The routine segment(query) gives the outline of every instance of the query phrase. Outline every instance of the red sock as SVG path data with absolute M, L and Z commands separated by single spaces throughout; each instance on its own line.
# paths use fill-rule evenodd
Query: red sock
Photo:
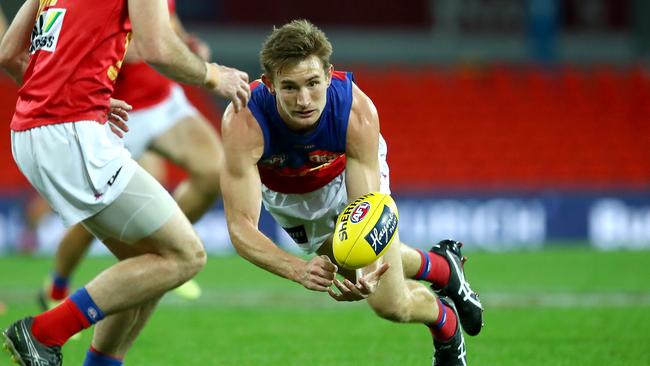
M 58 300 L 56 301 L 62 300 L 67 297 L 67 288 L 61 288 L 57 287 L 53 284 L 50 289 L 49 294 L 50 298 L 53 300 Z
M 50 286 L 49 293 L 50 299 L 58 301 L 62 300 L 66 298 L 68 294 L 68 287 L 69 281 L 68 277 L 64 277 L 53 272 L 52 277 L 52 281 Z
M 436 289 L 443 289 L 448 283 L 450 275 L 450 269 L 449 264 L 444 257 L 432 252 L 426 252 L 416 249 L 416 251 L 421 255 L 421 263 L 420 268 L 414 278 L 418 280 L 425 280 L 432 283 Z
M 48 346 L 61 346 L 72 336 L 80 331 L 89 327 L 90 323 L 72 300 L 69 298 L 56 307 L 48 311 L 34 317 L 32 332 L 35 338 L 40 342 Z
M 443 304 L 440 299 L 436 299 L 438 306 L 438 316 L 436 322 L 432 324 L 428 324 L 428 326 L 434 339 L 443 342 L 450 340 L 454 335 L 458 326 L 458 321 L 455 312 L 449 307 Z

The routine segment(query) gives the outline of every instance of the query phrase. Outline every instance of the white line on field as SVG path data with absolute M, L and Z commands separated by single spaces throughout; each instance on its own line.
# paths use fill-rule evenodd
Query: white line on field
M 611 307 L 650 306 L 650 293 L 541 293 L 537 294 L 524 293 L 488 292 L 481 294 L 481 299 L 485 307 L 496 308 L 586 308 Z M 195 302 L 199 305 L 232 306 L 243 307 L 256 307 L 262 304 L 267 307 L 329 308 L 339 307 L 343 305 L 354 306 L 360 303 L 336 303 L 326 293 L 274 291 L 267 290 L 257 291 L 225 291 L 209 289 L 204 291 L 203 296 Z M 163 304 L 170 305 L 187 304 L 192 303 L 171 294 L 165 297 Z
M 348 307 L 367 306 L 364 302 L 350 303 L 338 303 L 331 299 L 327 294 L 298 289 L 288 289 L 284 288 L 274 289 L 238 289 L 208 288 L 204 287 L 202 296 L 196 300 L 185 300 L 172 293 L 166 295 L 160 305 L 165 306 L 182 306 L 255 308 L 261 306 L 268 308 L 321 309 Z M 623 292 L 608 293 L 604 292 L 574 293 L 569 292 L 553 293 L 541 291 L 537 293 L 507 292 L 488 292 L 481 292 L 481 300 L 486 308 L 573 308 L 650 307 L 650 292 L 629 293 Z M 9 305 L 35 305 L 35 291 L 23 288 L 19 289 L 0 289 L 0 302 Z

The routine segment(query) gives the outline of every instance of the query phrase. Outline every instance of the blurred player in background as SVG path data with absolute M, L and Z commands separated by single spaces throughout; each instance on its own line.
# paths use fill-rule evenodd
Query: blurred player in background
M 113 97 L 127 102 L 134 108 L 129 113 L 129 131 L 124 137 L 125 147 L 142 166 L 160 181 L 165 177 L 165 165 L 156 155 L 165 157 L 188 172 L 188 178 L 180 184 L 173 194 L 176 201 L 191 222 L 195 222 L 213 205 L 219 194 L 219 174 L 221 167 L 222 149 L 218 135 L 212 126 L 189 102 L 180 86 L 160 74 L 144 62 L 137 52 L 137 44 L 133 44 L 128 51 L 122 68 L 116 82 Z M 67 297 L 69 280 L 81 259 L 86 253 L 94 238 L 80 223 L 66 231 L 57 248 L 51 281 L 47 281 L 47 289 L 39 294 L 40 305 L 45 309 L 49 309 Z M 175 12 L 175 1 L 168 0 L 174 30 L 193 52 L 207 62 L 210 58 L 210 49 L 207 44 L 185 31 Z M 181 297 L 192 299 L 200 296 L 200 287 L 192 280 L 174 290 Z M 147 150 L 156 154 L 147 154 L 140 160 Z
M 399 242 L 398 235 L 380 260 L 356 272 L 339 270 L 332 260 L 332 236 L 337 216 L 349 202 L 364 194 L 375 191 L 390 193 L 385 143 L 379 132 L 379 121 L 374 104 L 355 84 L 351 73 L 333 71 L 330 61 L 332 47 L 323 32 L 307 21 L 293 21 L 273 31 L 264 44 L 260 54 L 264 75 L 251 85 L 252 93 L 248 108 L 237 114 L 232 105 L 226 110 L 222 123 L 225 164 L 222 176 L 222 187 L 226 216 L 231 239 L 238 253 L 252 263 L 270 272 L 298 283 L 311 290 L 325 292 L 338 301 L 356 301 L 365 299 L 380 317 L 400 323 L 423 323 L 430 329 L 434 342 L 434 365 L 466 365 L 465 345 L 457 314 L 448 300 L 439 298 L 421 283 L 404 278 L 407 276 L 431 282 L 433 287 L 452 300 L 467 334 L 477 335 L 482 325 L 482 306 L 464 277 L 459 242 L 448 240 L 440 242 L 429 252 L 418 252 Z M 275 219 L 304 251 L 319 255 L 307 260 L 283 251 L 258 229 L 261 202 Z M 336 278 L 337 271 L 345 277 L 343 283 Z
M 0 64 L 21 86 L 14 116 L 11 123 L 12 153 L 21 171 L 68 226 L 81 222 L 114 253 L 120 262 L 108 268 L 56 307 L 44 313 L 17 321 L 2 332 L 5 344 L 18 364 L 45 366 L 62 364 L 61 348 L 71 336 L 96 323 L 91 349 L 86 359 L 85 365 L 119 365 L 163 294 L 189 280 L 203 268 L 206 258 L 203 246 L 187 218 L 167 191 L 132 159 L 119 137 L 129 127 L 115 115 L 127 118 L 128 104 L 110 98 L 131 37 L 131 26 L 138 53 L 143 60 L 174 80 L 204 87 L 232 101 L 236 110 L 244 109 L 250 94 L 247 75 L 238 70 L 203 61 L 188 49 L 171 27 L 169 11 L 164 0 L 108 0 L 99 2 L 86 0 L 26 0 L 16 16 L 0 44 Z

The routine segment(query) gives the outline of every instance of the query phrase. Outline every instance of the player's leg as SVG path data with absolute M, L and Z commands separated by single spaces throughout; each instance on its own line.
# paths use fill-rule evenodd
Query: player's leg
M 145 151 L 137 160 L 139 165 L 164 186 L 166 185 L 167 181 L 167 169 L 165 165 L 165 160 L 157 154 L 147 151 Z
M 482 316 L 483 308 L 478 296 L 472 289 L 465 275 L 464 266 L 466 259 L 461 252 L 462 243 L 452 240 L 443 240 L 436 244 L 428 251 L 414 249 L 402 243 L 401 254 L 405 277 L 417 280 L 424 280 L 430 282 L 433 289 L 440 294 L 449 297 L 453 302 L 460 316 L 460 320 L 464 330 L 470 335 L 476 335 L 481 331 L 483 324 Z
M 84 366 L 104 365 L 107 363 L 113 365 L 120 364 L 140 332 L 144 327 L 160 298 L 156 298 L 140 306 L 110 316 L 96 325 L 91 346 L 86 355 Z M 164 161 L 160 156 L 151 152 L 145 151 L 138 159 L 139 164 L 161 183 L 165 183 L 166 171 Z M 118 242 L 108 246 L 120 261 L 142 253 L 134 253 L 130 246 L 120 246 Z M 186 298 L 196 298 L 200 293 L 200 288 L 191 280 L 186 282 L 174 291 L 185 288 L 185 292 L 178 294 Z
M 154 301 L 167 291 L 190 279 L 204 266 L 206 257 L 201 243 L 189 222 L 169 195 L 150 175 L 140 168 L 117 199 L 98 214 L 83 222 L 98 237 L 118 237 L 123 241 L 135 240 L 143 234 L 147 237 L 127 246 L 114 239 L 103 240 L 112 251 L 123 251 L 129 248 L 135 253 L 143 253 L 122 261 L 104 271 L 58 306 L 33 318 L 28 318 L 15 323 L 6 331 L 12 334 L 31 329 L 30 338 L 47 349 L 38 354 L 56 356 L 57 350 L 70 336 L 108 316 Z M 111 324 L 111 319 L 107 319 L 107 324 Z
M 51 278 L 47 282 L 47 288 L 39 294 L 39 304 L 43 310 L 47 310 L 55 306 L 68 296 L 68 291 L 69 281 L 80 261 L 84 257 L 94 238 L 81 224 L 76 224 L 69 228 L 62 237 L 55 253 L 54 262 L 54 268 L 51 274 Z
M 47 310 L 55 306 L 67 297 L 69 281 L 81 260 L 86 254 L 95 237 L 85 229 L 82 224 L 76 224 L 66 230 L 57 247 L 54 259 L 54 268 L 45 290 L 39 293 L 39 304 L 43 310 Z M 164 178 L 165 174 L 164 162 L 160 158 L 153 154 L 149 153 L 144 153 L 137 162 L 161 183 Z
M 457 315 L 453 308 L 440 299 L 424 285 L 412 280 L 405 279 L 402 265 L 400 237 L 396 237 L 391 245 L 381 260 L 391 266 L 387 272 L 382 276 L 374 293 L 368 297 L 368 303 L 378 316 L 391 321 L 403 323 L 422 323 L 427 326 L 434 340 L 435 352 L 435 365 L 465 365 L 465 350 L 464 341 Z M 368 268 L 361 271 L 373 270 Z M 370 267 L 379 265 L 375 264 Z
M 86 354 L 83 366 L 121 366 L 127 352 L 132 346 L 137 337 L 146 324 L 154 310 L 160 298 L 150 301 L 136 308 L 130 309 L 110 316 L 97 324 L 91 344 Z
M 27 201 L 24 212 L 24 218 L 25 226 L 22 231 L 18 240 L 18 247 L 19 251 L 29 253 L 37 249 L 38 244 L 38 229 L 43 219 L 52 213 L 51 209 L 46 200 L 45 200 L 36 192 L 27 199 Z
M 438 306 L 435 295 L 424 285 L 416 281 L 405 279 L 403 272 L 399 238 L 397 236 L 380 260 L 363 269 L 364 272 L 371 272 L 382 262 L 390 263 L 390 269 L 382 276 L 377 287 L 377 291 L 368 299 L 369 304 L 382 318 L 401 323 L 433 323 L 437 318 Z M 334 258 L 331 247 L 331 239 L 329 239 L 318 249 L 317 254 L 324 255 Z M 352 281 L 356 280 L 357 272 L 340 267 L 338 273 Z
M 387 272 L 383 274 L 374 293 L 368 299 L 368 303 L 378 316 L 388 320 L 401 323 L 422 323 L 427 326 L 434 340 L 435 356 L 435 365 L 464 365 L 465 359 L 464 341 L 456 312 L 444 299 L 440 299 L 425 286 L 419 282 L 406 279 L 402 263 L 401 244 L 397 236 L 387 251 L 378 261 L 363 269 L 361 274 L 373 271 L 383 262 L 389 263 L 390 267 Z M 328 255 L 332 259 L 331 239 L 326 241 L 318 250 L 319 255 Z M 357 274 L 353 271 L 340 268 L 339 273 L 354 282 Z
M 81 260 L 86 254 L 92 243 L 94 236 L 90 233 L 80 224 L 76 224 L 66 230 L 60 240 L 55 253 L 54 262 L 54 267 L 46 283 L 45 289 L 39 292 L 39 304 L 44 311 L 55 306 L 68 295 L 68 288 L 70 280 Z M 138 160 L 139 164 L 160 182 L 164 179 L 165 173 L 165 168 L 163 163 L 160 158 L 153 154 L 144 153 Z
M 162 135 L 154 139 L 148 148 L 183 168 L 188 174 L 188 178 L 178 186 L 173 195 L 181 209 L 192 223 L 197 221 L 205 212 L 211 208 L 220 193 L 219 176 L 222 163 L 222 149 L 219 137 L 208 121 L 199 114 L 196 113 L 185 117 Z
M 125 355 L 148 320 L 150 315 L 154 310 L 161 297 L 157 297 L 141 305 L 109 316 L 95 326 L 91 345 L 85 357 L 84 366 L 90 366 L 109 365 L 114 366 L 122 364 Z M 121 261 L 146 253 L 135 251 L 133 247 L 116 242 L 110 243 L 107 245 L 115 256 Z
M 132 251 L 133 255 L 117 263 L 94 278 L 86 287 L 97 303 L 111 313 L 119 312 L 152 299 L 168 290 L 177 286 L 194 276 L 204 265 L 206 257 L 202 244 L 190 223 L 167 192 L 156 180 L 139 167 L 131 182 L 116 201 L 98 214 L 85 221 L 84 225 L 104 242 L 111 251 L 123 253 Z M 148 235 L 132 244 L 123 244 L 130 242 L 130 236 L 137 238 L 142 235 L 140 231 Z M 127 216 L 126 223 L 123 216 Z
M 149 283 L 147 287 L 130 285 L 130 290 L 120 294 L 121 299 L 117 304 L 132 299 L 138 292 L 140 302 L 131 302 L 135 307 L 128 308 L 120 307 L 121 311 L 107 317 L 96 325 L 92 344 L 92 348 L 87 357 L 88 365 L 93 365 L 92 360 L 99 355 L 105 355 L 117 359 L 121 359 L 146 323 L 161 294 L 171 287 L 176 287 L 190 278 L 195 274 L 191 267 L 178 266 L 185 261 L 194 262 L 201 262 L 205 260 L 205 254 L 202 247 L 198 241 L 186 243 L 181 247 L 177 245 L 168 245 L 162 246 L 157 243 L 172 239 L 170 243 L 183 243 L 182 237 L 177 236 L 179 230 L 194 233 L 191 225 L 178 208 L 173 218 L 149 238 L 134 245 L 124 244 L 118 241 L 108 239 L 104 241 L 114 254 L 123 259 L 115 266 L 124 266 L 123 271 L 136 270 L 141 264 L 143 257 L 150 266 L 158 267 L 152 276 L 161 276 L 157 279 L 164 287 L 156 287 Z M 113 299 L 116 295 L 100 291 L 103 287 L 102 282 L 111 283 L 116 283 L 115 276 L 119 274 L 104 272 L 86 287 L 90 291 L 99 288 L 95 296 L 108 300 L 107 296 Z M 148 281 L 149 274 L 142 273 L 142 278 L 133 277 L 126 280 L 130 283 L 135 284 Z M 167 260 L 179 256 L 184 259 L 171 261 Z M 148 287 L 151 291 L 147 294 L 148 298 L 142 296 L 144 291 L 145 295 Z M 129 286 L 125 282 L 121 285 Z

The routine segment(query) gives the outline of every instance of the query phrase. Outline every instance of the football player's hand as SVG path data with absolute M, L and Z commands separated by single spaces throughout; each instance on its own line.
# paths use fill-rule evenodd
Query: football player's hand
M 236 69 L 214 63 L 207 63 L 207 68 L 206 77 L 204 83 L 205 87 L 213 91 L 217 94 L 231 101 L 237 113 L 246 107 L 251 94 L 249 84 L 249 79 L 246 73 Z
M 326 255 L 322 255 L 311 258 L 305 265 L 300 282 L 304 287 L 311 290 L 324 292 L 329 290 L 329 288 L 332 284 L 335 278 L 338 268 Z
M 388 263 L 383 263 L 374 271 L 364 276 L 359 278 L 356 284 L 353 284 L 350 280 L 346 279 L 342 282 L 335 278 L 333 282 L 339 291 L 338 293 L 330 287 L 328 290 L 330 296 L 337 301 L 347 301 L 347 302 L 363 300 L 375 292 L 380 278 L 390 267 Z
M 109 109 L 108 122 L 113 133 L 115 133 L 118 137 L 122 138 L 124 135 L 124 133 L 129 131 L 129 128 L 126 122 L 129 118 L 128 111 L 132 110 L 132 106 L 122 100 L 110 98 Z

